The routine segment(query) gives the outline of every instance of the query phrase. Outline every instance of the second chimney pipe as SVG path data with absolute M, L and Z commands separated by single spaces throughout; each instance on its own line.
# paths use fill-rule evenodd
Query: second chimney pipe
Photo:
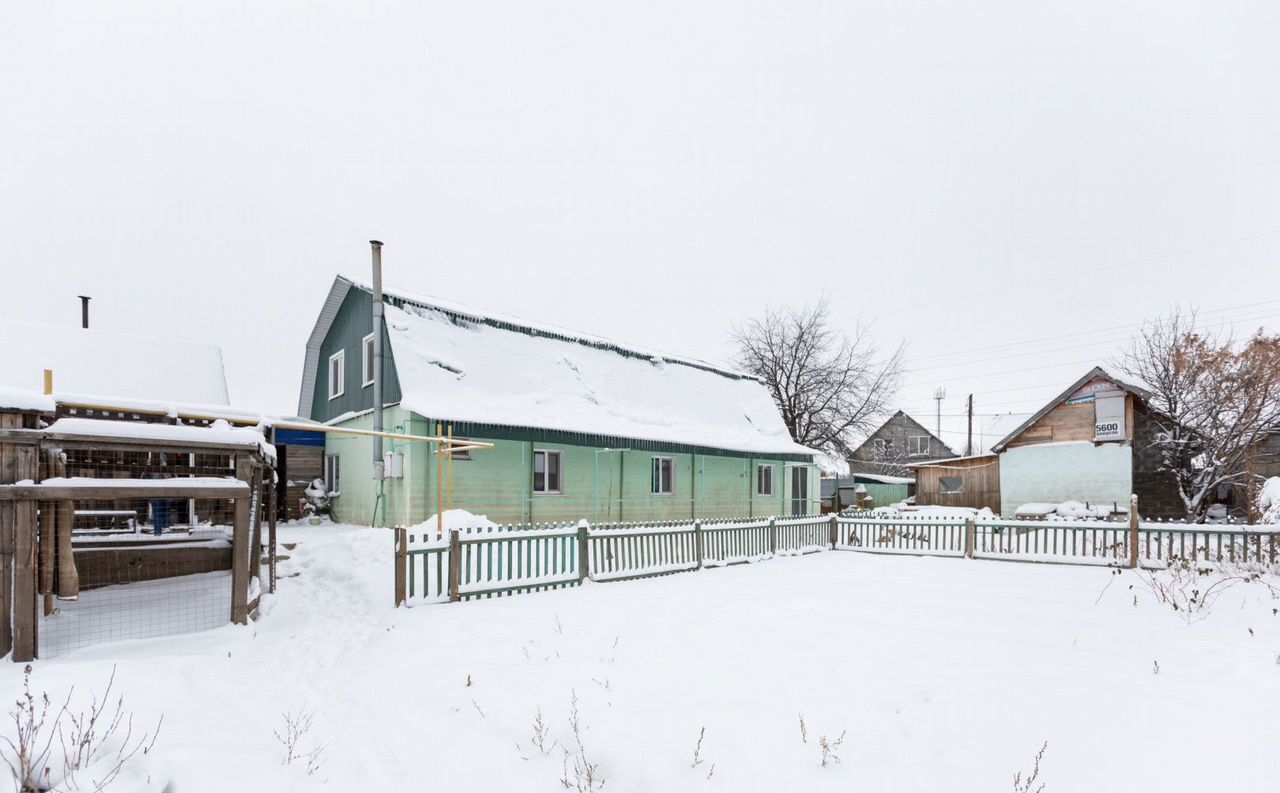
M 384 312 L 382 282 L 381 241 L 371 240 L 373 280 L 372 313 L 373 335 L 373 371 L 374 431 L 379 433 L 383 431 L 383 336 Z M 383 443 L 381 436 L 375 436 L 373 440 L 373 472 L 375 481 L 381 481 L 384 476 Z
M 81 300 L 82 326 L 83 329 L 89 329 L 89 301 L 92 300 L 90 296 L 81 295 L 77 297 Z

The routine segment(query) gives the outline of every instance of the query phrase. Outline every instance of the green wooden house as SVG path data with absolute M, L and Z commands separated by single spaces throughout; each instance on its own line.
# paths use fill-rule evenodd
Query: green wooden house
M 501 523 L 580 520 L 599 522 L 817 514 L 821 503 L 814 452 L 792 441 L 766 389 L 754 378 L 698 360 L 675 358 L 598 338 L 395 290 L 384 290 L 384 426 L 386 431 L 421 436 L 434 434 L 437 424 L 459 437 L 494 443 L 494 448 L 456 453 L 442 470 L 428 443 L 389 441 L 388 478 L 374 480 L 371 439 L 330 433 L 326 442 L 326 476 L 338 520 L 381 525 L 413 525 L 436 513 L 437 483 L 452 471 L 452 505 Z M 335 279 L 308 344 L 298 414 L 332 425 L 360 429 L 373 428 L 372 289 L 341 275 Z

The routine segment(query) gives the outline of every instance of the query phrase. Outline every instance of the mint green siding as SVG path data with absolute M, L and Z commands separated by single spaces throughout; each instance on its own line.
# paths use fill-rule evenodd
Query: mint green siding
M 818 513 L 818 473 L 809 454 L 795 453 L 760 459 L 743 452 L 671 442 L 620 438 L 588 433 L 517 426 L 481 425 L 453 422 L 454 435 L 493 443 L 494 448 L 472 452 L 470 460 L 455 460 L 452 465 L 452 506 L 504 523 L 590 520 L 600 522 L 787 515 L 793 511 L 791 472 L 797 465 L 805 469 L 810 498 L 804 513 Z M 387 440 L 384 451 L 403 455 L 403 477 L 378 483 L 372 480 L 372 439 L 329 433 L 325 453 L 339 457 L 339 493 L 334 502 L 334 516 L 348 523 L 384 525 L 415 525 L 437 512 L 439 467 L 430 443 Z M 355 429 L 372 429 L 373 388 L 362 383 L 363 339 L 372 329 L 370 293 L 354 286 L 343 298 L 320 346 L 309 418 Z M 391 342 L 384 333 L 384 429 L 420 437 L 436 434 L 436 420 L 403 409 Z M 561 493 L 533 494 L 533 460 L 536 449 L 561 453 Z M 674 464 L 672 494 L 654 494 L 651 487 L 651 467 L 654 456 L 670 457 Z M 339 350 L 345 351 L 345 387 L 343 395 L 329 399 L 329 357 Z M 774 465 L 773 493 L 756 493 L 756 466 L 763 463 Z
M 809 483 L 810 500 L 804 514 L 817 514 L 818 470 L 811 465 L 774 459 L 671 452 L 619 451 L 562 443 L 476 438 L 494 443 L 494 449 L 472 451 L 471 459 L 452 462 L 452 505 L 501 523 L 577 521 L 606 522 L 791 515 L 791 469 L 802 466 Z M 371 477 L 371 439 L 330 433 L 325 452 L 340 456 L 341 494 L 334 502 L 335 518 L 346 522 L 383 525 L 415 525 L 436 513 L 438 463 L 429 443 L 388 441 L 388 451 L 404 454 L 403 478 L 385 480 L 380 493 Z M 561 492 L 554 495 L 532 493 L 533 452 L 537 450 L 561 452 Z M 389 430 L 417 435 L 434 434 L 434 422 L 394 407 L 387 409 L 384 423 Z M 671 457 L 674 462 L 674 492 L 669 495 L 652 493 L 651 468 L 654 456 Z M 756 465 L 774 465 L 774 488 L 771 496 L 756 493 Z M 365 430 L 372 425 L 372 414 L 364 414 L 337 425 Z

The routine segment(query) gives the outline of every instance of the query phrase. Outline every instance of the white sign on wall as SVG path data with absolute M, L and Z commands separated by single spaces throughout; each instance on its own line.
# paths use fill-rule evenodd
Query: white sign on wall
M 1095 401 L 1095 441 L 1123 441 L 1126 437 L 1125 406 L 1125 392 L 1111 392 L 1109 393 L 1097 393 Z

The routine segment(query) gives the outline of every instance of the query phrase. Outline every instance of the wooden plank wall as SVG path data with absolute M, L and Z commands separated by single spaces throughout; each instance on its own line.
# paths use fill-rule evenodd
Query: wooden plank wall
M 939 465 L 916 468 L 916 506 L 928 505 L 979 508 L 987 507 L 998 515 L 1000 511 L 1000 491 L 999 458 L 993 456 L 967 460 L 951 460 Z M 941 477 L 961 477 L 964 481 L 962 493 L 942 493 L 940 481 Z
M 285 486 L 282 493 L 283 503 L 279 506 L 282 517 L 286 520 L 298 520 L 301 516 L 300 504 L 304 496 L 304 491 L 311 481 L 324 478 L 324 447 L 299 445 L 284 446 L 285 466 Z
M 1074 441 L 1095 441 L 1095 403 L 1067 404 L 1064 400 L 1007 444 L 1007 448 L 1055 442 Z M 1126 438 L 1131 441 L 1134 436 L 1134 395 L 1126 394 Z

